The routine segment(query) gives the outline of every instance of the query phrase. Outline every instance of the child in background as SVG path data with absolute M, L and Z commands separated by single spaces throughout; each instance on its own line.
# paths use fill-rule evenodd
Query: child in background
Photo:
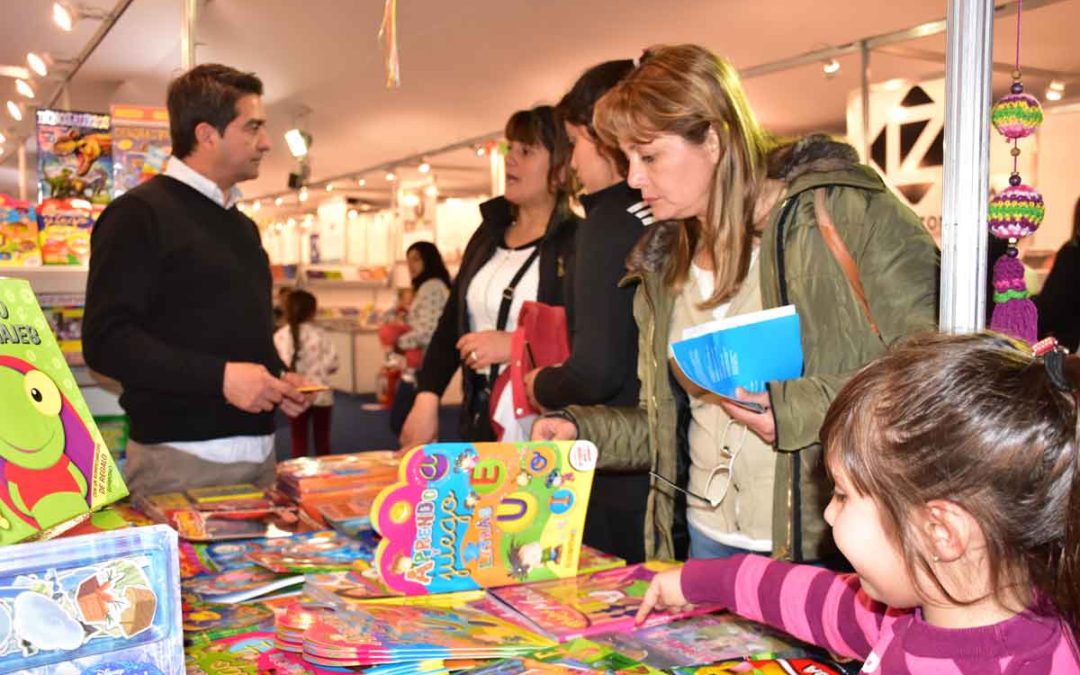
M 838 546 L 852 564 L 858 576 L 751 555 L 689 561 L 684 568 L 659 574 L 652 582 L 637 617 L 640 622 L 654 608 L 677 607 L 693 602 L 720 601 L 742 616 L 767 623 L 839 654 L 863 660 L 866 673 L 1080 673 L 1076 640 L 1080 598 L 1080 462 L 1077 435 L 1077 361 L 1057 350 L 1036 358 L 1027 346 L 993 334 L 955 336 L 933 335 L 914 340 L 865 367 L 841 390 L 829 410 L 820 433 L 836 488 L 825 513 Z
M 288 365 L 290 370 L 300 373 L 309 381 L 318 385 L 327 385 L 327 378 L 339 368 L 338 356 L 332 343 L 324 331 L 312 323 L 316 313 L 317 305 L 315 296 L 304 290 L 293 290 L 285 299 L 285 310 L 286 324 L 274 333 L 274 344 L 282 361 Z M 330 432 L 333 391 L 319 391 L 309 409 L 297 417 L 290 419 L 293 458 L 308 456 L 308 428 L 313 425 L 316 456 L 330 455 Z

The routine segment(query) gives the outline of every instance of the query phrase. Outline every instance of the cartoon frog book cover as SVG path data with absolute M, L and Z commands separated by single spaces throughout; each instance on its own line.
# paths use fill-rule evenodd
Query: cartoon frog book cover
M 489 593 L 519 613 L 539 631 L 560 641 L 615 631 L 625 631 L 667 623 L 679 618 L 716 611 L 723 608 L 719 605 L 702 604 L 682 612 L 659 612 L 651 614 L 641 626 L 635 626 L 634 618 L 652 578 L 658 572 L 675 567 L 680 563 L 654 561 L 601 571 L 568 579 L 556 579 L 530 584 L 491 589 Z
M 0 399 L 5 402 L 0 408 L 0 545 L 19 542 L 125 497 L 127 490 L 95 423 L 79 388 L 38 305 L 30 284 L 25 280 L 0 278 Z
M 574 576 L 578 570 L 583 525 L 597 457 L 597 448 L 588 441 L 567 442 L 430 444 L 411 449 L 400 462 L 398 482 L 381 491 L 372 506 L 372 524 L 383 537 L 376 552 L 376 566 L 387 587 L 406 596 L 441 593 Z

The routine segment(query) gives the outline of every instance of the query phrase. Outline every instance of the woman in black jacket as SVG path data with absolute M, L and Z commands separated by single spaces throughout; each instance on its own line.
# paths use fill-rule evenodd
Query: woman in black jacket
M 569 294 L 567 271 L 572 269 L 577 218 L 569 211 L 569 196 L 565 179 L 569 142 L 550 105 L 513 113 L 504 130 L 510 146 L 506 157 L 506 195 L 481 204 L 482 223 L 467 245 L 457 277 L 417 377 L 418 394 L 399 438 L 402 448 L 435 441 L 438 435 L 438 402 L 456 370 L 462 365 L 464 395 L 460 435 L 467 441 L 494 440 L 489 411 L 490 388 L 496 374 L 510 359 L 510 339 L 523 301 L 535 300 L 552 305 L 565 305 Z M 511 285 L 515 288 L 504 309 L 503 299 Z
M 571 355 L 562 365 L 536 370 L 526 376 L 526 387 L 531 400 L 541 409 L 560 409 L 572 404 L 587 405 L 631 406 L 638 402 L 639 382 L 636 374 L 638 333 L 632 310 L 634 287 L 620 287 L 627 256 L 653 219 L 638 190 L 629 187 L 625 179 L 628 162 L 620 150 L 602 144 L 591 126 L 594 103 L 634 68 L 631 60 L 604 62 L 587 70 L 555 108 L 573 145 L 571 165 L 584 194 L 580 199 L 587 216 L 578 230 L 573 285 L 574 316 Z M 617 555 L 632 563 L 644 560 L 644 516 L 649 485 L 647 473 L 598 472 L 594 479 L 583 540 L 595 548 Z

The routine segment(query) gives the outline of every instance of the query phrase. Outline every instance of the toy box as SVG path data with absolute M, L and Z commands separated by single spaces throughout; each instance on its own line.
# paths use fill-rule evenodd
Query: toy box
M 44 542 L 22 544 L 0 549 L 0 671 L 42 674 L 81 673 L 135 673 L 156 675 L 181 672 L 184 657 L 179 596 L 176 534 L 165 526 L 134 528 Z
M 36 111 L 39 191 L 41 199 L 80 199 L 103 205 L 112 199 L 112 150 L 111 122 L 109 114 L 41 109 Z
M 32 204 L 16 200 L 6 195 L 0 195 L 0 267 L 38 266 L 42 264 L 41 252 L 38 241 L 38 227 L 35 208 Z

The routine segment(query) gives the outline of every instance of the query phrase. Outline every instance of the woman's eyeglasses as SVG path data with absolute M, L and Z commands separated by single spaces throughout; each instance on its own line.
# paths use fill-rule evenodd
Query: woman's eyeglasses
M 718 495 L 714 497 L 705 497 L 680 486 L 654 471 L 650 471 L 651 476 L 678 491 L 684 494 L 707 504 L 714 509 L 722 503 L 730 486 L 734 463 L 746 440 L 747 427 L 742 425 L 742 433 L 733 451 L 727 442 L 720 446 L 717 453 L 717 462 L 706 480 L 704 492 L 711 495 L 714 482 L 719 478 L 722 482 Z M 724 432 L 721 438 L 726 440 L 731 427 L 736 422 L 729 420 L 724 428 Z

